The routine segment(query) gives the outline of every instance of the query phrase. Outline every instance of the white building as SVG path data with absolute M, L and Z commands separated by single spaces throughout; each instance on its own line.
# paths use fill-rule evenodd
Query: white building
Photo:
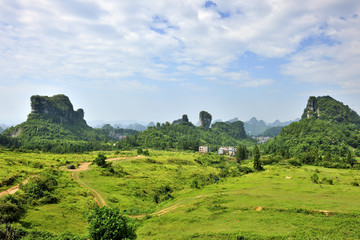
M 209 147 L 207 146 L 199 146 L 199 153 L 208 153 L 209 151 Z

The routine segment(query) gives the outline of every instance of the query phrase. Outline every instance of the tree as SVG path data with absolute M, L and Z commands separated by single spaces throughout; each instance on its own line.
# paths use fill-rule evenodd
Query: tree
M 236 153 L 236 158 L 238 163 L 242 160 L 244 160 L 248 158 L 248 151 L 245 145 L 240 145 L 237 150 Z
M 121 214 L 119 208 L 115 207 L 103 207 L 101 208 L 97 208 L 93 210 L 88 219 L 89 225 L 89 233 L 92 240 L 127 239 L 136 239 L 135 228 L 130 219 L 122 215 Z
M 19 199 L 14 196 L 10 195 L 8 195 L 0 199 L 0 224 L 5 224 L 6 226 L 6 230 L 4 239 L 14 239 L 15 229 L 11 228 L 11 223 L 18 221 L 25 213 L 25 209 L 22 203 Z
M 355 161 L 353 157 L 352 156 L 351 151 L 348 151 L 347 158 L 346 158 L 348 165 L 349 163 L 352 167 L 355 163 Z
M 259 149 L 257 145 L 256 144 L 253 150 L 254 164 L 254 168 L 256 171 L 260 171 L 264 170 L 262 166 L 261 165 L 260 154 Z
M 332 157 L 330 152 L 327 152 L 324 158 L 322 159 L 326 162 L 332 162 Z
M 143 151 L 142 148 L 138 148 L 137 151 L 138 156 L 139 155 L 143 155 Z
M 105 153 L 98 153 L 98 155 L 93 162 L 97 164 L 99 166 L 104 166 L 106 163 L 106 159 L 107 159 L 105 155 L 103 154 Z

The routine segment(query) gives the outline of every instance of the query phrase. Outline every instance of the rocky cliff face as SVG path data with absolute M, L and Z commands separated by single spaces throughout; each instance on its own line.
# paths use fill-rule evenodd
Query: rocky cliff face
M 211 114 L 209 114 L 209 113 L 205 111 L 201 111 L 199 115 L 199 118 L 200 126 L 205 128 L 209 128 L 211 124 L 212 118 Z
M 313 96 L 310 96 L 303 114 L 302 118 L 320 117 L 320 110 L 318 106 L 317 98 Z
M 31 97 L 31 113 L 29 114 L 29 118 L 38 117 L 36 116 L 49 119 L 56 123 L 64 124 L 65 123 L 77 124 L 81 123 L 86 123 L 84 119 L 84 113 L 83 109 L 79 109 L 76 111 L 74 111 L 73 106 L 67 96 L 60 94 L 61 95 L 56 95 L 52 97 L 35 95 Z
M 349 124 L 349 123 L 354 124 L 360 127 L 360 116 L 348 106 L 343 104 L 343 103 L 336 100 L 329 96 L 314 97 L 310 96 L 308 101 L 306 107 L 303 112 L 302 119 L 307 118 L 318 118 L 318 119 L 336 123 L 340 123 Z
M 188 116 L 185 114 L 184 114 L 181 119 L 175 120 L 174 120 L 172 124 L 177 125 L 178 124 L 185 123 L 189 123 Z

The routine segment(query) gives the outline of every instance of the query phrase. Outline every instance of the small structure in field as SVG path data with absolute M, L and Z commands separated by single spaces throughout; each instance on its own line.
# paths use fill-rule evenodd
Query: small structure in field
M 222 148 L 221 146 L 218 150 L 218 154 L 220 155 L 224 155 L 235 156 L 236 154 L 236 148 L 231 146 L 227 147 L 222 146 Z
M 209 151 L 209 147 L 207 146 L 199 146 L 199 153 L 208 153 Z
M 74 165 L 70 165 L 69 164 L 68 169 L 75 169 L 75 166 Z

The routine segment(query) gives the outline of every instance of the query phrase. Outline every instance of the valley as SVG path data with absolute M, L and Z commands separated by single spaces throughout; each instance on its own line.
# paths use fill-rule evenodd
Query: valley
M 348 107 L 329 96 L 309 98 L 301 120 L 271 131 L 277 136 L 261 144 L 247 135 L 243 121 L 216 122 L 211 125 L 212 115 L 202 110 L 199 115 L 200 126 L 193 126 L 185 113 L 180 119 L 152 126 L 141 132 L 125 129 L 117 129 L 109 125 L 99 129 L 89 127 L 83 117 L 83 109 L 74 111 L 70 101 L 64 94 L 51 97 L 35 96 L 31 98 L 32 110 L 26 122 L 5 130 L 0 136 L 0 239 L 80 240 L 91 239 L 103 239 L 94 235 L 107 235 L 106 239 L 120 238 L 139 239 L 358 239 L 360 210 L 360 149 L 360 117 Z M 118 232 L 112 230 L 113 226 L 124 227 Z M 121 238 L 118 234 L 127 234 Z
M 244 174 L 243 168 L 252 168 L 252 162 L 247 160 L 239 164 L 232 158 L 210 154 L 206 155 L 188 152 L 160 151 L 150 150 L 150 156 L 138 157 L 135 151 L 119 152 L 104 152 L 116 173 L 111 174 L 108 169 L 77 160 L 94 159 L 97 153 L 74 155 L 62 155 L 63 159 L 67 158 L 67 164 L 77 164 L 79 169 L 63 171 L 66 166 L 59 164 L 57 159 L 45 153 L 31 154 L 33 158 L 43 162 L 45 166 L 57 167 L 61 176 L 57 182 L 62 186 L 54 191 L 59 199 L 58 203 L 33 205 L 16 226 L 31 231 L 47 231 L 57 235 L 69 230 L 79 237 L 86 237 L 87 225 L 85 214 L 98 204 L 93 198 L 96 191 L 103 200 L 99 205 L 120 208 L 124 215 L 131 217 L 137 226 L 138 239 L 190 239 L 195 237 L 199 239 L 236 239 L 240 237 L 247 239 L 280 239 L 284 238 L 299 239 L 307 238 L 357 239 L 360 207 L 360 190 L 353 182 L 360 182 L 360 174 L 358 170 L 346 169 L 331 169 L 313 166 L 293 166 L 285 158 L 276 164 L 266 165 L 264 171 Z M 26 169 L 27 174 L 39 173 L 38 169 L 17 164 L 13 165 Z M 1 158 L 11 157 L 11 152 L 2 149 Z M 18 153 L 18 159 L 28 158 L 28 153 Z M 315 173 L 320 179 L 316 185 L 311 178 Z M 336 231 L 341 226 L 342 231 Z

